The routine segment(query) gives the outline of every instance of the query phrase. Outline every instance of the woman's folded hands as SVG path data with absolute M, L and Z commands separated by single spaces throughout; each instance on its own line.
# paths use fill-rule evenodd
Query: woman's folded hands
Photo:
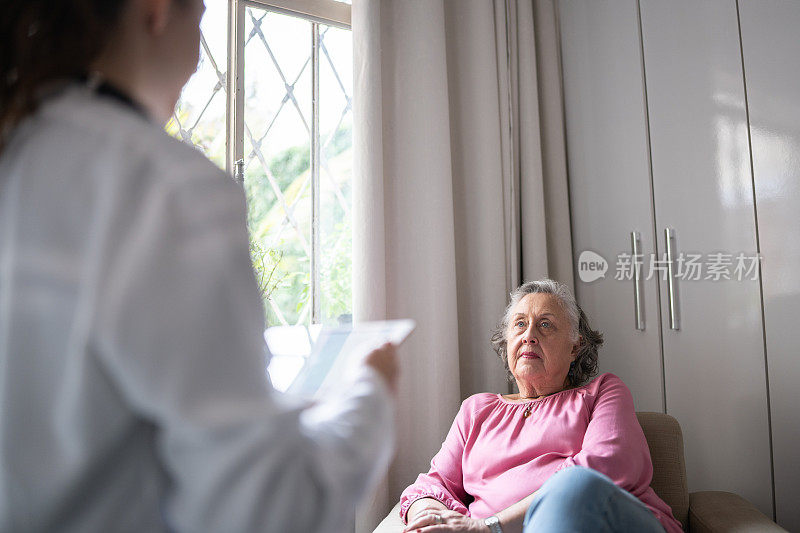
M 490 531 L 487 525 L 481 520 L 468 517 L 455 511 L 427 508 L 422 510 L 410 519 L 404 532 L 439 533 L 449 533 L 453 532 L 466 533 L 485 533 Z

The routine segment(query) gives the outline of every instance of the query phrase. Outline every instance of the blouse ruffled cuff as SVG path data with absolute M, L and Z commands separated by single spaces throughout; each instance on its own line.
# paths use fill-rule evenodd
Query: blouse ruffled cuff
M 431 487 L 424 492 L 416 492 L 408 495 L 404 495 L 401 500 L 400 513 L 400 517 L 404 524 L 407 524 L 407 514 L 408 510 L 413 503 L 420 499 L 427 498 L 431 498 L 437 500 L 451 510 L 467 515 L 468 509 L 458 500 L 454 498 L 444 491 L 436 487 Z

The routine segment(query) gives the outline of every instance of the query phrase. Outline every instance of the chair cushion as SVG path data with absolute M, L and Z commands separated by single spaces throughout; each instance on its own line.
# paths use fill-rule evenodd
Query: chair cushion
M 681 522 L 686 531 L 688 523 L 689 499 L 684 457 L 683 440 L 681 429 L 676 419 L 671 416 L 662 413 L 648 412 L 637 412 L 637 416 L 649 446 L 654 473 L 651 486 L 659 497 L 671 507 L 674 517 Z

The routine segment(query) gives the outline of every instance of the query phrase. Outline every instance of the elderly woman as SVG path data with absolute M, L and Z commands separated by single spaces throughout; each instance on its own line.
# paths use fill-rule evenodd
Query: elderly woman
M 652 465 L 646 440 L 636 418 L 631 393 L 618 377 L 608 372 L 588 381 L 597 371 L 598 348 L 602 343 L 602 335 L 593 330 L 567 287 L 549 279 L 526 283 L 514 291 L 501 323 L 493 333 L 492 342 L 520 393 L 507 395 L 484 393 L 469 397 L 463 403 L 440 451 L 431 461 L 431 469 L 402 493 L 401 514 L 408 531 L 437 532 L 601 531 L 678 532 L 682 529 L 669 508 L 651 489 Z

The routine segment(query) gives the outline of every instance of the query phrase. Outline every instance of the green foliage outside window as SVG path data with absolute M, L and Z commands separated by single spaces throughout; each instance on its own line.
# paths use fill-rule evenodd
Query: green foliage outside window
M 319 37 L 320 55 L 318 86 L 320 100 L 314 103 L 309 100 L 311 79 L 308 49 L 298 45 L 296 28 L 313 28 L 308 20 L 248 7 L 246 20 L 261 37 L 243 42 L 247 74 L 244 78 L 244 137 L 245 183 L 250 250 L 255 276 L 264 304 L 267 325 L 310 323 L 311 192 L 310 187 L 310 119 L 313 108 L 318 112 L 322 153 L 319 194 L 319 286 L 322 323 L 331 324 L 351 314 L 352 286 L 351 192 L 352 160 L 351 63 L 351 33 L 347 30 L 324 26 Z M 169 134 L 196 147 L 221 168 L 225 168 L 230 143 L 225 96 L 227 33 L 227 5 L 213 2 L 201 23 L 203 39 L 197 71 L 186 85 L 173 115 L 165 128 Z
M 296 234 L 294 227 L 284 227 L 277 242 L 275 236 L 286 223 L 282 207 L 263 169 L 258 168 L 256 172 L 248 172 L 245 188 L 248 209 L 247 223 L 250 234 L 250 251 L 256 279 L 263 302 L 267 326 L 277 325 L 281 322 L 270 301 L 277 306 L 288 324 L 297 324 L 310 297 L 310 267 L 307 254 L 296 238 L 291 237 Z M 323 323 L 335 323 L 337 319 L 351 314 L 352 282 L 352 244 L 350 219 L 332 194 L 323 195 L 321 209 L 323 213 L 321 246 L 323 253 L 320 269 Z M 288 205 L 293 206 L 296 220 L 301 231 L 310 243 L 310 152 L 307 144 L 288 148 L 276 154 L 267 164 Z M 324 149 L 327 162 L 346 201 L 350 202 L 352 166 L 352 139 L 350 124 L 339 128 Z M 224 146 L 215 141 L 219 131 L 212 125 L 201 124 L 192 132 L 192 143 L 219 166 L 224 167 Z M 170 135 L 180 138 L 178 126 L 172 118 L 164 128 Z M 187 113 L 178 111 L 177 117 L 183 121 L 187 120 Z M 310 315 L 307 311 L 301 323 L 310 324 Z M 322 180 L 329 180 L 327 174 Z
M 267 325 L 279 325 L 280 319 L 272 304 L 279 308 L 287 324 L 310 323 L 310 313 L 303 308 L 310 303 L 310 267 L 307 253 L 297 237 L 297 230 L 287 222 L 284 210 L 264 170 L 256 166 L 247 173 L 245 184 L 248 207 L 248 224 L 252 243 L 251 247 L 257 279 L 270 280 L 262 289 Z M 352 274 L 352 253 L 351 224 L 348 216 L 334 195 L 323 192 L 321 201 L 322 221 L 322 255 L 320 269 L 323 323 L 335 323 L 340 316 L 351 314 Z M 286 204 L 291 207 L 300 232 L 310 245 L 310 157 L 308 144 L 288 148 L 276 154 L 268 163 L 269 170 L 284 197 Z M 327 163 L 347 203 L 351 202 L 352 144 L 350 125 L 339 129 L 325 150 Z M 327 175 L 322 177 L 323 182 L 329 179 Z

